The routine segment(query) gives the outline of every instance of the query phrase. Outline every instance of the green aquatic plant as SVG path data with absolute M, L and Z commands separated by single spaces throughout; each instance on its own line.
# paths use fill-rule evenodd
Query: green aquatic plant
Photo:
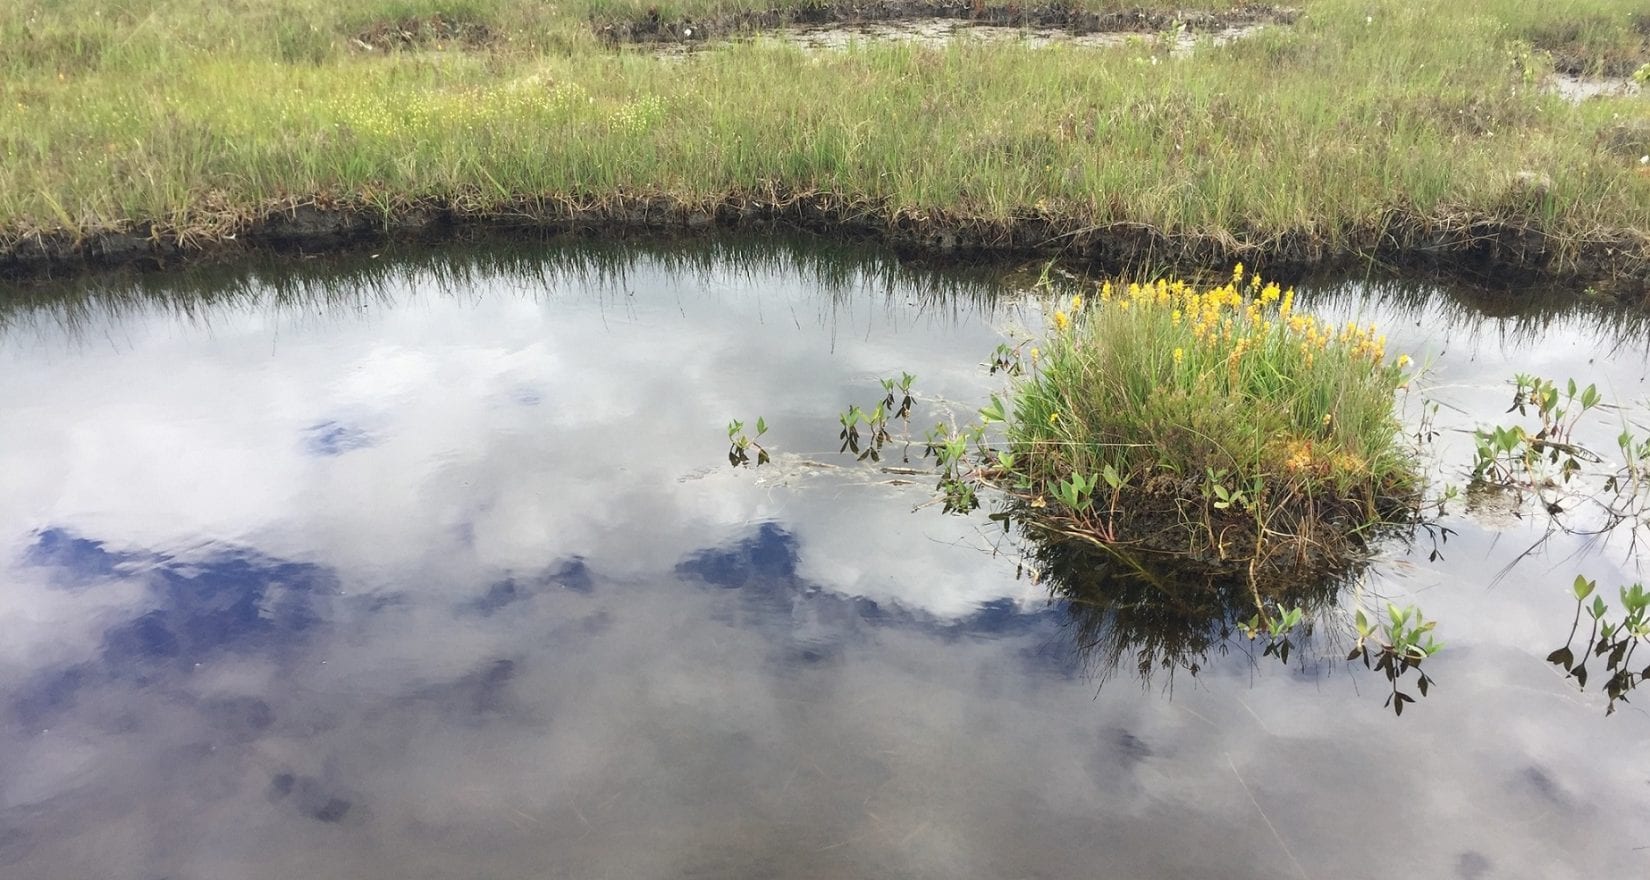
M 868 459 L 875 463 L 881 460 L 881 450 L 892 439 L 887 429 L 888 410 L 880 401 L 867 412 L 856 405 L 851 405 L 837 416 L 841 429 L 839 436 L 841 443 L 840 451 L 854 454 L 862 461 Z M 861 436 L 860 425 L 865 426 L 867 436 Z
M 933 460 L 939 473 L 936 490 L 942 502 L 942 509 L 948 513 L 967 513 L 979 507 L 977 471 L 979 467 L 977 456 L 989 454 L 982 451 L 984 427 L 978 424 L 963 430 L 940 421 L 927 434 L 924 456 Z M 1000 464 L 1003 458 L 998 454 L 994 459 Z M 1011 465 L 1014 459 L 1010 453 L 1008 461 Z
M 880 409 L 900 420 L 902 425 L 901 436 L 905 443 L 902 460 L 909 463 L 910 439 L 910 421 L 913 408 L 916 402 L 913 390 L 913 384 L 917 378 L 912 374 L 903 371 L 898 378 L 887 378 L 880 380 L 885 393 Z
M 1586 664 L 1595 660 L 1601 663 L 1607 676 L 1603 690 L 1608 699 L 1606 714 L 1613 714 L 1618 702 L 1625 703 L 1629 693 L 1650 677 L 1650 664 L 1636 670 L 1633 666 L 1635 655 L 1640 646 L 1650 641 L 1650 592 L 1640 583 L 1619 587 L 1620 607 L 1614 616 L 1608 602 L 1597 591 L 1597 582 L 1578 574 L 1570 587 L 1577 606 L 1571 630 L 1564 646 L 1548 654 L 1547 661 L 1564 670 L 1566 677 L 1575 679 L 1580 688 L 1586 689 L 1590 674 Z M 1576 647 L 1576 637 L 1584 614 L 1590 619 L 1590 630 L 1578 653 Z
M 767 425 L 764 418 L 758 417 L 754 426 L 755 436 L 745 433 L 745 423 L 739 420 L 731 420 L 727 427 L 727 434 L 729 441 L 728 460 L 733 467 L 746 466 L 750 461 L 750 450 L 756 450 L 756 466 L 770 463 L 770 454 L 757 440 L 767 432 Z
M 993 353 L 992 358 L 988 361 L 989 371 L 993 375 L 1000 372 L 1010 376 L 1019 376 L 1023 370 L 1023 365 L 1021 357 L 1021 349 L 1024 344 L 1014 345 L 1007 343 L 1000 343 Z
M 886 378 L 879 381 L 887 395 L 883 401 L 884 409 L 894 414 L 894 416 L 908 422 L 915 399 L 911 390 L 916 378 L 913 374 L 902 372 L 898 379 Z
M 1238 631 L 1252 641 L 1264 637 L 1267 643 L 1261 656 L 1277 656 L 1281 662 L 1287 664 L 1289 656 L 1296 645 L 1290 636 L 1301 625 L 1305 611 L 1300 605 L 1276 612 L 1263 605 L 1249 620 L 1236 623 Z
M 1401 716 L 1405 704 L 1415 702 L 1414 697 L 1398 688 L 1404 676 L 1412 670 L 1416 673 L 1415 688 L 1423 697 L 1428 695 L 1434 683 L 1430 676 L 1421 670 L 1422 663 L 1445 647 L 1432 636 L 1437 621 L 1427 620 L 1420 610 L 1412 605 L 1401 607 L 1389 601 L 1384 617 L 1378 617 L 1378 623 L 1373 623 L 1362 607 L 1355 612 L 1354 621 L 1357 641 L 1346 659 L 1350 661 L 1361 659 L 1366 667 L 1384 674 L 1392 689 L 1385 704 Z
M 1584 463 L 1595 464 L 1602 460 L 1599 456 L 1573 442 L 1574 431 L 1581 418 L 1603 402 L 1595 384 L 1580 388 L 1573 378 L 1568 380 L 1562 394 L 1555 382 L 1528 374 L 1517 374 L 1514 380 L 1516 388 L 1512 405 L 1507 412 L 1527 417 L 1533 409 L 1538 424 L 1532 431 L 1519 424 L 1499 425 L 1474 430 L 1475 456 L 1473 479 L 1478 482 L 1519 489 L 1533 488 L 1547 478 L 1546 467 L 1556 468 L 1561 481 L 1566 483 L 1582 469 Z
M 1650 501 L 1650 438 L 1637 433 L 1629 411 L 1606 402 L 1594 384 L 1581 387 L 1575 379 L 1566 380 L 1561 391 L 1557 382 L 1521 373 L 1514 378 L 1515 393 L 1508 414 L 1517 413 L 1521 420 L 1474 429 L 1475 453 L 1470 492 L 1506 491 L 1535 497 L 1548 515 L 1551 533 L 1578 531 L 1597 536 L 1624 527 L 1636 533 L 1648 524 L 1643 518 Z M 1613 410 L 1621 423 L 1614 452 L 1590 447 L 1574 437 L 1583 417 Z M 1590 517 L 1572 516 L 1576 511 L 1587 511 Z

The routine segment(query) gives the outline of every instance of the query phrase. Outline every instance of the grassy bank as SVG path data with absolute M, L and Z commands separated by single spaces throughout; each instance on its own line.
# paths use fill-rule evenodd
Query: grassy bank
M 1103 231 L 1136 242 L 1140 255 L 1311 258 L 1469 249 L 1543 271 L 1623 279 L 1642 288 L 1650 266 L 1650 98 L 1611 98 L 1571 106 L 1540 87 L 1554 66 L 1614 72 L 1645 55 L 1650 25 L 1634 0 L 1575 0 L 1571 3 L 1303 0 L 1297 23 L 1177 58 L 1146 42 L 1106 51 L 958 43 L 941 48 L 885 44 L 827 53 L 761 40 L 680 58 L 609 46 L 596 35 L 604 25 L 647 18 L 651 3 L 580 0 L 555 6 L 489 0 L 227 3 L 204 0 L 13 0 L 0 18 L 0 250 L 15 257 L 41 238 L 73 244 L 105 230 L 132 229 L 164 246 L 203 246 L 256 231 L 260 218 L 298 203 L 361 213 L 382 222 L 422 212 L 622 222 L 641 197 L 672 206 L 687 221 L 700 209 L 831 194 L 825 221 L 850 218 L 871 229 L 981 229 L 962 246 L 1026 245 Z M 768 5 L 740 0 L 680 0 L 658 7 L 661 19 L 712 18 Z M 1135 6 L 1223 9 L 1231 3 L 1144 3 Z

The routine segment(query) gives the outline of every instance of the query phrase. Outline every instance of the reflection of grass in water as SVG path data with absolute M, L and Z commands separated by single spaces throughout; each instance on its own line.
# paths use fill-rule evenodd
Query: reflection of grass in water
M 1158 675 L 1168 676 L 1168 687 L 1180 670 L 1196 676 L 1217 656 L 1223 657 L 1235 649 L 1287 665 L 1293 655 L 1301 667 L 1321 659 L 1340 660 L 1337 635 L 1346 635 L 1353 644 L 1346 662 L 1358 661 L 1389 684 L 1385 705 L 1401 716 L 1405 705 L 1427 695 L 1435 682 L 1420 667 L 1443 646 L 1431 636 L 1435 625 L 1412 606 L 1403 608 L 1387 603 L 1384 611 L 1367 612 L 1360 606 L 1346 612 L 1340 607 L 1344 588 L 1360 580 L 1370 557 L 1339 560 L 1260 595 L 1245 577 L 1215 574 L 1174 557 L 1038 534 L 1033 526 L 1023 540 L 1028 558 L 1053 597 L 1063 603 L 1070 622 L 1073 647 L 1089 671 L 1103 682 L 1122 671 L 1148 684 Z M 1286 621 L 1284 627 L 1266 627 L 1261 620 Z
M 1374 309 L 1384 312 L 1392 320 L 1443 330 L 1470 343 L 1485 341 L 1485 334 L 1495 333 L 1494 342 L 1503 345 L 1528 346 L 1541 341 L 1550 331 L 1561 328 L 1581 331 L 1598 340 L 1602 350 L 1643 347 L 1650 342 L 1650 312 L 1597 298 L 1579 297 L 1571 290 L 1542 289 L 1511 291 L 1385 278 L 1346 281 L 1320 280 L 1297 286 L 1299 306 L 1327 312 L 1354 314 Z
M 1103 680 L 1121 671 L 1148 682 L 1159 672 L 1172 677 L 1178 669 L 1195 675 L 1209 664 L 1211 653 L 1222 655 L 1248 641 L 1238 637 L 1240 625 L 1257 613 L 1250 585 L 1241 577 L 1212 575 L 1205 567 L 1186 565 L 1172 557 L 1116 547 L 1106 548 L 1071 539 L 1028 539 L 1027 550 L 1051 596 L 1064 602 L 1071 621 L 1073 644 L 1091 671 Z M 1318 631 L 1335 629 L 1331 620 L 1342 590 L 1364 566 L 1360 563 L 1339 571 L 1324 571 L 1265 597 L 1270 609 L 1301 608 L 1308 623 L 1290 635 L 1301 649 Z
M 807 239 L 734 237 L 678 243 L 599 241 L 497 237 L 477 245 L 389 246 L 372 253 L 352 253 L 305 261 L 266 255 L 230 266 L 195 266 L 162 273 L 121 272 L 79 277 L 60 284 L 30 285 L 0 300 L 0 330 L 46 313 L 71 332 L 95 322 L 153 308 L 173 312 L 181 319 L 201 322 L 216 310 L 241 310 L 273 304 L 282 308 L 343 312 L 357 306 L 394 304 L 409 289 L 425 288 L 443 296 L 470 296 L 481 290 L 504 289 L 533 297 L 558 286 L 610 298 L 622 296 L 644 278 L 670 274 L 724 282 L 728 277 L 797 276 L 818 292 L 822 319 L 836 311 L 878 301 L 890 311 L 913 308 L 937 320 L 953 319 L 969 312 L 989 312 L 1003 288 L 992 269 L 916 267 L 878 249 L 838 245 Z

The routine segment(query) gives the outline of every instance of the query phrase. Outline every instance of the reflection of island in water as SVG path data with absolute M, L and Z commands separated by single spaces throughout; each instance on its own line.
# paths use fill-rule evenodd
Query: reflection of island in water
M 1195 676 L 1216 659 L 1243 650 L 1252 660 L 1270 657 L 1287 666 L 1293 656 L 1302 666 L 1322 660 L 1360 661 L 1390 684 L 1387 703 L 1398 715 L 1417 693 L 1425 697 L 1433 681 L 1419 669 L 1424 656 L 1406 649 L 1405 632 L 1424 633 L 1419 615 L 1370 624 L 1364 614 L 1351 626 L 1335 622 L 1355 614 L 1342 608 L 1343 593 L 1369 565 L 1369 557 L 1348 560 L 1336 568 L 1321 568 L 1284 586 L 1274 581 L 1266 586 L 1159 553 L 1137 553 L 1078 540 L 1023 538 L 1024 551 L 1051 595 L 1065 608 L 1072 648 L 1090 673 L 1103 683 L 1121 672 L 1148 684 L 1160 676 L 1167 688 L 1178 671 Z
M 1241 627 L 1259 612 L 1251 586 L 1236 578 L 1222 577 L 1162 555 L 1131 555 L 1120 549 L 1104 550 L 1077 540 L 1043 541 L 1026 540 L 1026 548 L 1051 596 L 1061 601 L 1068 612 L 1074 647 L 1094 674 L 1105 680 L 1122 670 L 1139 675 L 1144 682 L 1160 672 L 1172 675 L 1177 669 L 1195 675 L 1208 664 L 1210 653 L 1228 654 Z M 1308 581 L 1286 595 L 1261 597 L 1268 613 L 1276 615 L 1283 608 L 1301 607 L 1309 622 L 1303 626 L 1309 630 L 1324 613 L 1336 607 L 1345 578 L 1327 577 Z M 1296 638 L 1310 638 L 1310 632 L 1301 632 Z
M 1173 675 L 1177 669 L 1195 675 L 1208 664 L 1209 654 L 1227 655 L 1240 633 L 1238 628 L 1258 612 L 1249 584 L 1176 563 L 1165 555 L 1141 558 L 1071 540 L 1060 542 L 1028 542 L 1028 551 L 1051 595 L 1063 601 L 1072 631 L 1072 645 L 1097 677 L 1108 679 L 1123 669 L 1146 682 L 1159 673 Z M 1322 577 L 1284 596 L 1262 598 L 1269 614 L 1298 606 L 1313 620 L 1335 607 L 1343 580 Z
M 1028 635 L 1038 644 L 1025 658 L 1031 665 L 1065 675 L 1084 673 L 1101 685 L 1121 676 L 1171 691 L 1175 675 L 1196 675 L 1236 654 L 1301 671 L 1349 661 L 1347 651 L 1359 641 L 1344 603 L 1346 590 L 1367 567 L 1369 560 L 1261 597 L 1268 615 L 1277 620 L 1298 611 L 1299 621 L 1270 634 L 1262 624 L 1252 638 L 1246 628 L 1257 626 L 1256 596 L 1245 581 L 1211 575 L 1208 570 L 1174 565 L 1170 558 L 1133 559 L 1077 541 L 1051 542 L 1020 538 L 1027 566 L 1048 592 L 1048 604 L 1026 606 L 1007 600 L 987 603 L 960 619 L 941 619 L 913 609 L 834 592 L 802 575 L 797 536 L 770 521 L 731 545 L 694 552 L 677 566 L 678 576 L 742 594 L 745 625 L 774 630 L 779 663 L 809 665 L 834 659 L 880 630 L 917 630 L 943 638 Z M 1379 632 L 1368 641 L 1367 668 L 1388 680 L 1387 703 L 1397 711 L 1431 686 L 1416 664 L 1385 660 Z

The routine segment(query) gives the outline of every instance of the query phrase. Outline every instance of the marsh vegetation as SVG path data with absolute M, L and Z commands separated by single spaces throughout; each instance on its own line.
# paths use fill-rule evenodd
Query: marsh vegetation
M 1266 27 L 1245 39 L 1177 55 L 1148 39 L 1107 50 L 951 41 L 943 46 L 865 43 L 845 52 L 813 52 L 779 40 L 747 39 L 676 62 L 601 36 L 617 23 L 708 21 L 755 10 L 814 7 L 691 0 L 664 5 L 588 0 L 554 6 L 486 0 L 403 0 L 349 4 L 288 0 L 254 6 L 174 0 L 137 7 L 100 0 L 19 0 L 0 11 L 0 247 L 11 271 L 67 259 L 130 260 L 261 241 L 372 235 L 474 220 L 612 231 L 776 222 L 884 239 L 910 248 L 1057 253 L 1110 263 L 1444 259 L 1498 275 L 1524 270 L 1642 289 L 1650 202 L 1642 97 L 1606 97 L 1571 105 L 1542 86 L 1554 69 L 1618 73 L 1646 57 L 1642 4 L 1621 0 L 1549 4 L 1308 0 L 1290 25 Z M 1149 29 L 1233 9 L 1228 3 L 1084 0 L 1071 8 L 1097 14 L 1142 9 Z

